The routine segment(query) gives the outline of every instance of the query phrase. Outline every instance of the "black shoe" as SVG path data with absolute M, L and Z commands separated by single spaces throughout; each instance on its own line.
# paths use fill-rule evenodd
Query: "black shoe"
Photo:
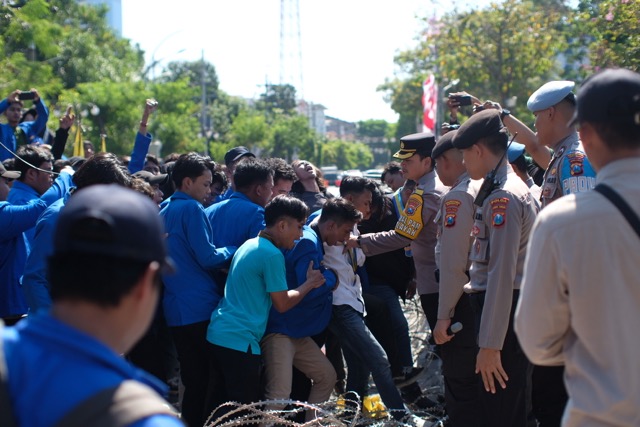
M 413 367 L 409 372 L 398 377 L 394 377 L 394 382 L 397 387 L 404 387 L 413 383 L 417 380 L 419 375 L 421 374 L 425 367 Z
M 334 391 L 337 395 L 341 395 L 345 393 L 346 391 L 346 381 L 343 379 L 339 379 L 341 380 L 337 380 L 334 387 Z

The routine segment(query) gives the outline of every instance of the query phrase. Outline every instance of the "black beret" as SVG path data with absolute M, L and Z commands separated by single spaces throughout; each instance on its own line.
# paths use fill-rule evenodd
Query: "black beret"
M 457 131 L 452 141 L 455 148 L 460 149 L 466 149 L 477 143 L 480 139 L 501 133 L 506 133 L 506 129 L 503 125 L 501 120 L 499 111 L 495 109 L 487 109 L 471 116 L 467 121 L 463 123 Z
M 400 150 L 395 153 L 393 157 L 403 160 L 411 157 L 418 152 L 429 157 L 435 144 L 435 136 L 430 132 L 424 132 L 422 133 L 411 134 L 400 138 Z
M 453 141 L 452 143 L 454 137 L 458 130 L 453 130 L 448 132 L 439 138 L 434 147 L 431 155 L 432 159 L 436 159 L 445 152 L 449 150 L 454 148 Z

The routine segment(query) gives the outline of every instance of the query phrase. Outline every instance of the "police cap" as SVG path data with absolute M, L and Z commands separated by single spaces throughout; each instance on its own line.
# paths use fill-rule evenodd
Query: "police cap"
M 543 85 L 530 96 L 527 103 L 527 108 L 533 112 L 544 110 L 557 104 L 566 98 L 575 104 L 575 95 L 571 92 L 576 84 L 572 81 L 552 81 Z
M 512 163 L 518 158 L 525 152 L 525 147 L 524 145 L 514 141 L 509 146 L 507 150 L 507 156 L 509 163 Z
M 393 157 L 403 160 L 411 157 L 415 154 L 419 153 L 426 156 L 431 156 L 431 153 L 435 144 L 435 136 L 430 132 L 412 134 L 405 136 L 400 139 L 400 150 L 393 155 Z
M 441 136 L 436 143 L 432 151 L 431 157 L 435 160 L 437 158 L 447 151 L 454 148 L 453 142 L 452 142 L 457 130 L 452 130 Z
M 477 143 L 480 139 L 506 132 L 506 128 L 502 124 L 499 111 L 495 109 L 487 109 L 473 115 L 465 122 L 459 128 L 453 138 L 453 146 L 458 149 L 466 149 Z
M 569 123 L 570 126 L 580 122 L 592 122 L 626 124 L 634 124 L 640 127 L 640 74 L 627 69 L 607 69 L 588 78 L 580 88 L 576 111 L 573 118 Z

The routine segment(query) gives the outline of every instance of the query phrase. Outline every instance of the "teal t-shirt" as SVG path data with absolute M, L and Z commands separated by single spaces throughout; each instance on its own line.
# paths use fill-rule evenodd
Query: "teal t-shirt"
M 217 307 L 213 312 L 207 333 L 207 340 L 212 343 L 224 347 L 247 353 L 250 346 L 252 354 L 261 354 L 259 343 L 263 336 L 265 331 L 272 302 L 269 293 L 287 290 L 285 262 L 282 252 L 268 239 L 261 237 L 256 237 L 245 242 L 235 253 L 227 279 L 224 296 Z

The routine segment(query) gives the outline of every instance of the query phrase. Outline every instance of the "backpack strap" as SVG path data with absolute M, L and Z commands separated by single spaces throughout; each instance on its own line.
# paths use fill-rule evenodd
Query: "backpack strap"
M 18 427 L 12 408 L 8 390 L 8 371 L 4 353 L 2 333 L 4 328 L 4 323 L 0 318 L 0 414 L 2 414 L 3 421 L 2 425 L 8 427 Z
M 600 183 L 593 189 L 606 197 L 610 202 L 616 206 L 640 238 L 640 219 L 620 195 L 607 185 Z
M 151 388 L 135 380 L 126 380 L 117 386 L 106 389 L 88 398 L 62 417 L 54 426 L 59 427 L 81 427 L 85 426 L 100 427 L 125 427 L 150 416 L 162 414 L 171 415 L 177 418 L 177 412 Z

